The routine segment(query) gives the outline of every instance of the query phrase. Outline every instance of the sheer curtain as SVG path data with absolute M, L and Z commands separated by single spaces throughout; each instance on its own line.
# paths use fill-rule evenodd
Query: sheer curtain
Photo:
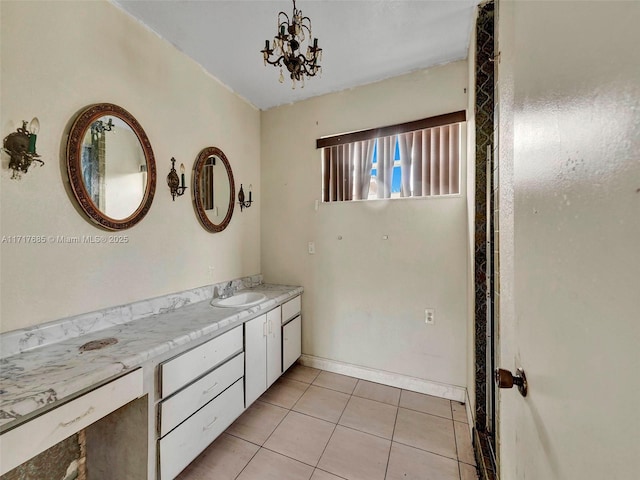
M 341 201 L 360 200 L 368 198 L 371 180 L 371 173 L 375 139 L 323 148 L 323 201 Z
M 356 168 L 355 179 L 355 199 L 360 200 L 367 199 L 369 194 L 371 179 L 373 157 L 375 140 L 372 139 L 359 142 L 356 142 L 355 151 L 355 156 L 356 160 L 355 164 Z

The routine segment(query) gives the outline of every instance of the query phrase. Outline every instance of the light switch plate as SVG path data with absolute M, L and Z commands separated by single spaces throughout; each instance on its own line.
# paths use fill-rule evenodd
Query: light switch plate
M 431 308 L 426 308 L 425 311 L 425 323 L 428 325 L 434 325 L 435 323 L 435 309 Z

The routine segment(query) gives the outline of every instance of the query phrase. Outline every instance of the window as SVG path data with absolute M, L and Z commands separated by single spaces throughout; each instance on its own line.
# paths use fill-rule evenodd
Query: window
M 465 120 L 465 111 L 453 113 L 392 126 L 317 139 L 317 148 L 322 148 L 323 182 L 323 202 L 429 196 L 455 194 L 460 193 L 460 177 L 461 125 Z

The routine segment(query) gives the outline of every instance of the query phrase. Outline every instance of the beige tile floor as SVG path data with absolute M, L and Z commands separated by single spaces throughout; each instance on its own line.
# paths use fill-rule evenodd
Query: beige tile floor
M 179 480 L 465 480 L 478 480 L 464 404 L 298 365 L 294 365 L 179 476 Z

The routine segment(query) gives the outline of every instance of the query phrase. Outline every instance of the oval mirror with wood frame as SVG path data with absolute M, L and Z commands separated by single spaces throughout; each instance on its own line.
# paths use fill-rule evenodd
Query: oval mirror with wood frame
M 155 193 L 156 183 L 156 169 L 154 155 L 148 137 L 139 123 L 130 113 L 121 107 L 108 103 L 101 103 L 87 107 L 79 113 L 70 130 L 66 154 L 67 169 L 72 191 L 80 207 L 92 222 L 107 230 L 120 230 L 130 228 L 142 220 L 149 210 Z
M 192 196 L 196 214 L 202 226 L 208 231 L 213 233 L 223 231 L 228 225 L 234 212 L 235 187 L 233 173 L 227 158 L 219 148 L 213 147 L 207 147 L 199 153 L 194 164 Z

